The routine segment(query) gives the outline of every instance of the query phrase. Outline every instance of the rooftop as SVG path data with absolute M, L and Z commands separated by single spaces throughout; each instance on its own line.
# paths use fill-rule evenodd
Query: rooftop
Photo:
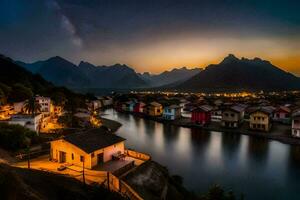
M 64 139 L 65 140 L 81 149 L 87 153 L 91 153 L 95 151 L 112 145 L 127 140 L 110 132 L 107 128 L 101 127 L 97 129 L 91 129 L 87 131 L 83 132 L 76 133 L 65 136 Z

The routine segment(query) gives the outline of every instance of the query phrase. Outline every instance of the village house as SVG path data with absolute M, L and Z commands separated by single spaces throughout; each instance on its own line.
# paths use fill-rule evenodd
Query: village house
M 57 117 L 57 116 L 61 116 L 63 112 L 63 107 L 61 106 L 51 104 L 50 112 L 52 116 Z
M 235 128 L 239 127 L 239 126 L 243 121 L 245 112 L 245 108 L 247 108 L 243 105 L 235 105 L 224 109 L 222 113 L 222 119 L 221 123 L 223 127 L 230 128 Z
M 14 111 L 15 114 L 22 113 L 23 113 L 24 109 L 25 101 L 21 101 L 23 102 L 17 102 L 13 103 L 13 107 Z
M 163 110 L 163 118 L 167 120 L 173 120 L 177 119 L 181 117 L 181 106 L 177 105 L 173 105 L 169 106 L 166 106 Z
M 250 112 L 250 116 L 249 125 L 250 129 L 255 130 L 263 131 L 267 132 L 271 129 L 272 123 L 271 124 L 272 116 L 272 110 L 262 107 L 258 108 L 257 108 Z
M 291 112 L 290 108 L 283 106 L 279 106 L 274 112 L 273 116 L 273 120 L 279 122 L 287 124 L 290 123 L 290 116 Z
M 129 112 L 134 112 L 135 104 L 136 106 L 136 101 L 134 100 L 130 101 L 129 102 Z
M 300 110 L 297 111 L 292 114 L 292 136 L 295 137 L 300 138 Z
M 42 113 L 48 115 L 46 114 L 50 114 L 51 108 L 51 99 L 49 97 L 37 96 L 36 95 L 35 100 L 39 105 L 40 103 L 41 108 L 40 110 Z
M 50 158 L 53 161 L 66 164 L 70 164 L 81 167 L 83 166 L 88 169 L 92 169 L 105 163 L 111 161 L 114 157 L 114 155 L 124 155 L 125 145 L 124 143 L 125 139 L 114 134 L 108 131 L 104 128 L 100 128 L 96 129 L 92 129 L 85 132 L 76 133 L 65 136 L 65 137 L 51 142 Z
M 114 105 L 114 109 L 119 112 L 122 112 L 123 110 L 123 103 L 121 102 L 116 102 Z
M 113 99 L 109 96 L 105 96 L 97 98 L 101 101 L 103 106 L 107 107 L 113 105 Z
M 10 124 L 15 124 L 20 125 L 38 133 L 39 133 L 43 121 L 42 114 L 37 114 L 33 116 L 28 114 L 15 114 L 17 115 L 12 115 L 11 119 L 7 122 Z
M 145 109 L 144 108 L 144 113 L 150 116 L 161 116 L 163 112 L 163 107 L 160 103 L 156 102 L 150 102 L 152 103 L 148 104 L 144 107 Z
M 222 109 L 221 109 L 217 106 L 213 108 L 211 112 L 211 121 L 216 122 L 221 122 L 222 118 Z
M 0 120 L 7 120 L 12 116 L 10 115 L 14 114 L 14 110 L 13 106 L 9 105 L 2 105 L 4 106 L 0 106 Z
M 211 122 L 211 112 L 213 108 L 214 107 L 212 107 L 208 105 L 203 105 L 199 107 L 192 110 L 191 122 L 203 125 L 205 125 Z
M 93 100 L 87 103 L 87 105 L 89 110 L 98 110 L 102 108 L 102 102 L 99 100 Z
M 134 111 L 132 112 L 137 113 L 143 113 L 144 112 L 144 108 L 146 104 L 142 102 L 137 102 L 139 103 L 136 103 L 134 107 Z

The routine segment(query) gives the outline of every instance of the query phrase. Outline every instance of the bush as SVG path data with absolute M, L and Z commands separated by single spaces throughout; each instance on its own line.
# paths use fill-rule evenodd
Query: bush
M 0 147 L 7 150 L 11 150 L 13 151 L 27 147 L 26 146 L 26 138 L 32 139 L 30 140 L 32 141 L 37 141 L 37 137 L 38 137 L 36 133 L 30 130 L 19 125 L 11 125 L 4 123 L 0 123 Z

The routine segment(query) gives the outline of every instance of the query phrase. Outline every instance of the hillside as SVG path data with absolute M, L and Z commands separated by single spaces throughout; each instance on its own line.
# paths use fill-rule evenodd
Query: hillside
M 287 90 L 300 89 L 300 79 L 290 73 L 284 71 L 273 65 L 268 61 L 263 60 L 259 58 L 249 59 L 243 58 L 239 59 L 231 54 L 222 61 L 222 63 L 209 65 L 206 69 L 201 72 L 188 80 L 178 85 L 171 87 L 171 88 L 180 90 L 191 91 L 229 91 L 252 90 Z
M 44 61 L 39 61 L 34 63 L 28 64 L 22 62 L 18 62 L 16 63 L 20 65 L 26 69 L 34 73 L 39 74 L 44 78 L 49 81 L 50 81 L 56 85 L 59 86 L 75 87 L 79 85 L 87 85 L 87 87 L 90 83 L 89 79 L 81 72 L 77 66 L 70 62 L 60 57 L 56 56 Z
M 30 200 L 61 200 L 66 199 L 81 200 L 104 199 L 108 200 L 117 199 L 123 199 L 120 195 L 111 192 L 101 187 L 85 186 L 81 182 L 76 179 L 41 171 L 24 169 L 11 167 L 7 165 L 0 164 L 0 183 L 1 199 L 14 200 L 19 200 L 23 199 Z
M 159 74 L 154 75 L 147 72 L 139 75 L 141 77 L 152 86 L 155 87 L 165 85 L 173 84 L 183 82 L 192 77 L 200 72 L 201 72 L 201 68 L 188 69 L 185 67 L 181 67 L 183 68 L 175 68 L 170 71 L 165 71 Z
M 27 69 L 34 73 L 39 74 L 47 80 L 52 82 L 56 85 L 60 86 L 64 86 L 72 88 L 133 88 L 146 87 L 147 83 L 138 76 L 133 69 L 125 65 L 117 64 L 110 66 L 96 66 L 87 62 L 81 61 L 78 66 L 63 58 L 56 56 L 44 61 L 39 61 L 32 63 L 26 63 L 18 61 L 17 63 Z

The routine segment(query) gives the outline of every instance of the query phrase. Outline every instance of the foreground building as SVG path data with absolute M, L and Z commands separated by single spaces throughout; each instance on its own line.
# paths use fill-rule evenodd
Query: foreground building
M 300 110 L 297 111 L 292 114 L 292 136 L 300 138 Z
M 230 128 L 238 128 L 241 123 L 243 122 L 245 113 L 245 106 L 241 105 L 236 105 L 228 108 L 225 108 L 222 113 L 222 118 L 221 123 L 223 127 Z
M 125 147 L 124 143 L 125 139 L 114 134 L 108 131 L 104 128 L 97 128 L 99 129 L 94 129 L 84 132 L 76 133 L 68 135 L 61 139 L 57 140 L 51 142 L 51 147 L 50 154 L 51 160 L 57 162 L 61 163 L 70 164 L 82 167 L 84 163 L 85 168 L 91 169 L 97 166 L 100 166 L 105 163 L 113 159 L 113 155 L 118 154 L 124 154 Z
M 255 130 L 268 132 L 271 128 L 272 124 L 271 122 L 272 118 L 272 114 L 273 114 L 272 110 L 265 108 L 257 108 L 250 112 L 250 119 L 249 123 L 250 129 Z
M 167 120 L 173 120 L 181 118 L 181 106 L 177 105 L 170 105 L 172 106 L 168 106 L 163 109 L 163 118 Z
M 208 105 L 204 105 L 199 107 L 192 110 L 191 122 L 199 124 L 204 125 L 209 124 L 211 121 L 211 111 L 214 109 L 210 106 Z

